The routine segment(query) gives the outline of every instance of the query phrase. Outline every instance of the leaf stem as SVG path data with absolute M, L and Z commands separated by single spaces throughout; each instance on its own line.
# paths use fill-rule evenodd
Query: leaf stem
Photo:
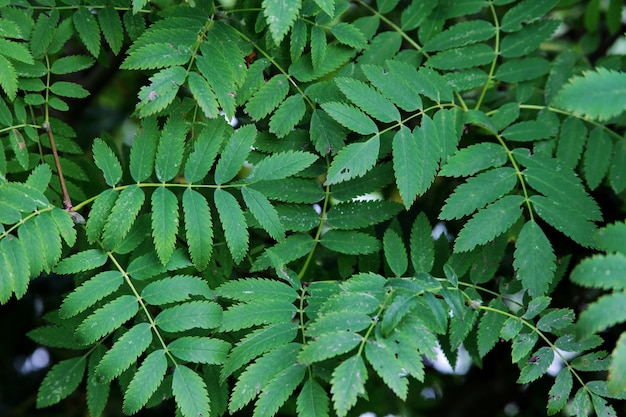
M 49 122 L 44 122 L 42 126 L 47 133 L 53 155 L 55 162 L 63 195 L 63 201 L 66 211 L 71 212 L 73 211 L 72 203 L 67 189 L 60 161 L 54 139 L 53 133 Z

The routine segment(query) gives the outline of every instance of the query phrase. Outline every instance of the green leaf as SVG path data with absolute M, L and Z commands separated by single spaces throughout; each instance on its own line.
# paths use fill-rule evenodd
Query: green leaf
M 550 133 L 544 124 L 538 121 L 531 120 L 529 121 L 524 121 L 516 123 L 510 126 L 502 132 L 502 136 L 511 141 L 529 142 L 541 139 L 546 139 L 550 137 Z
M 410 241 L 411 263 L 416 273 L 430 273 L 434 263 L 435 251 L 434 242 L 432 236 L 432 227 L 426 215 L 422 211 L 416 218 L 411 229 Z
M 225 234 L 227 245 L 236 264 L 241 261 L 247 252 L 248 248 L 248 241 L 249 237 L 243 212 L 236 199 L 228 192 L 219 188 L 214 191 L 214 200 Z
M 311 29 L 311 40 L 310 44 L 311 52 L 311 57 L 312 65 L 314 69 L 319 70 L 322 66 L 325 61 L 326 57 L 327 45 L 327 40 L 326 35 L 322 28 L 318 26 L 313 26 Z
M 481 143 L 458 150 L 439 171 L 439 175 L 454 177 L 470 176 L 482 170 L 493 167 L 501 167 L 507 160 L 507 156 L 503 147 L 497 144 L 491 143 Z
M 249 333 L 231 350 L 222 370 L 222 378 L 228 377 L 235 371 L 252 359 L 262 354 L 293 341 L 297 334 L 298 326 L 295 322 L 287 321 L 266 326 Z
M 342 182 L 357 177 L 361 177 L 375 165 L 377 159 L 380 146 L 380 137 L 376 135 L 366 141 L 351 144 L 341 149 L 333 160 L 329 169 L 325 185 L 330 185 Z
M 549 392 L 547 411 L 548 415 L 553 415 L 562 410 L 565 405 L 568 401 L 573 385 L 573 380 L 571 371 L 564 367 L 557 375 L 554 383 Z
M 46 375 L 42 382 L 38 392 L 36 404 L 37 408 L 43 408 L 57 403 L 74 392 L 82 380 L 85 371 L 86 363 L 85 355 L 84 356 L 64 360 L 54 365 Z
M 590 414 L 592 405 L 591 404 L 589 396 L 588 391 L 581 387 L 576 393 L 571 403 L 570 413 L 577 416 L 585 416 Z
M 286 178 L 296 174 L 308 167 L 317 160 L 317 156 L 309 152 L 295 151 L 288 151 L 286 152 L 275 153 L 258 162 L 246 179 L 247 182 L 268 181 Z
M 513 363 L 516 363 L 529 354 L 537 342 L 538 338 L 537 333 L 532 332 L 530 333 L 520 333 L 513 339 L 512 344 L 512 350 L 511 354 Z
M 99 379 L 96 375 L 96 367 L 106 352 L 106 348 L 100 344 L 94 350 L 89 357 L 87 368 L 87 378 L 86 382 L 87 394 L 87 407 L 91 416 L 100 416 L 103 412 L 109 399 L 110 389 L 110 383 L 100 383 Z
M 212 166 L 223 142 L 225 132 L 228 124 L 221 118 L 208 122 L 204 129 L 200 133 L 194 143 L 194 147 L 186 161 L 185 166 L 184 174 L 186 181 L 190 183 L 199 182 L 205 177 Z
M 612 362 L 605 351 L 600 351 L 598 352 L 594 352 L 579 356 L 572 360 L 571 367 L 579 371 L 607 371 L 609 367 L 609 362 Z
M 98 249 L 90 249 L 75 254 L 62 260 L 55 269 L 56 273 L 65 275 L 74 274 L 78 272 L 86 271 L 94 269 L 104 265 L 108 258 L 106 253 Z
M 261 416 L 270 417 L 274 416 L 282 405 L 287 401 L 304 377 L 307 369 L 304 365 L 295 363 L 290 367 L 278 374 L 264 386 L 259 398 L 256 403 L 253 416 L 257 417 Z
M 592 237 L 596 230 L 596 226 L 577 210 L 567 205 L 539 195 L 534 195 L 529 198 L 533 208 L 541 218 L 553 227 L 583 246 L 588 247 L 593 247 L 594 243 Z
M 552 363 L 554 359 L 554 351 L 549 347 L 542 347 L 530 357 L 534 360 L 528 362 L 522 369 L 520 376 L 517 381 L 519 384 L 529 383 L 539 378 L 545 374 Z
M 507 318 L 507 316 L 493 311 L 485 311 L 478 325 L 477 340 L 478 350 L 481 358 L 491 351 L 496 344 L 500 339 L 500 333 Z M 489 304 L 489 307 L 501 311 L 506 312 L 507 308 L 501 300 L 497 299 L 493 299 Z
M 408 31 L 416 28 L 422 24 L 430 15 L 433 9 L 436 7 L 437 3 L 426 0 L 413 0 L 409 6 L 402 12 L 401 19 L 401 27 L 403 31 Z
M 81 40 L 87 49 L 94 57 L 98 57 L 100 49 L 100 29 L 97 21 L 93 13 L 86 7 L 80 7 L 73 13 L 73 21 L 76 29 Z
M 8 235 L 0 240 L 0 267 L 3 272 L 0 278 L 0 303 L 4 303 L 8 301 L 14 292 L 17 299 L 21 298 L 26 293 L 30 277 L 30 269 L 25 247 L 18 239 L 11 235 Z
M 626 386 L 626 377 L 623 371 L 626 367 L 626 333 L 622 333 L 619 338 L 613 351 L 611 357 L 612 358 L 610 368 L 609 370 L 608 385 L 609 392 L 615 394 L 621 394 L 624 390 L 624 386 Z
M 333 228 L 348 230 L 358 229 L 383 222 L 395 215 L 400 211 L 402 206 L 394 202 L 388 201 L 381 200 L 377 201 L 357 201 L 338 204 L 332 207 L 327 213 L 326 221 L 329 226 Z
M 273 238 L 278 241 L 284 240 L 285 236 L 285 231 L 276 211 L 267 198 L 260 192 L 244 186 L 241 191 L 245 203 L 255 218 L 267 233 Z
M 303 385 L 297 398 L 297 413 L 299 417 L 328 417 L 329 413 L 329 399 L 326 392 L 319 383 L 312 379 L 308 379 Z
M 152 214 L 151 213 L 152 223 L 152 234 L 156 252 L 162 264 L 166 265 L 170 258 L 174 250 L 179 221 L 178 216 L 178 201 L 175 195 L 168 189 L 164 187 L 159 187 L 154 190 L 151 198 Z
M 134 414 L 146 405 L 148 401 L 156 391 L 163 381 L 167 368 L 167 361 L 164 349 L 159 349 L 149 354 L 145 359 L 129 383 L 124 395 L 123 411 L 127 414 Z
M 357 354 L 342 362 L 333 372 L 331 382 L 331 390 L 334 407 L 339 417 L 345 417 L 350 409 L 354 406 L 359 395 L 365 395 L 365 384 L 368 374 L 363 360 L 361 356 Z
M 132 185 L 123 190 L 119 195 L 104 226 L 104 230 L 102 236 L 103 245 L 107 248 L 116 248 L 126 236 L 134 223 L 143 204 L 145 197 L 144 191 L 136 185 Z
M 566 206 L 580 216 L 588 220 L 598 221 L 602 219 L 602 215 L 597 204 L 586 192 L 580 180 L 573 171 L 564 167 L 541 167 L 529 166 L 523 173 L 530 186 L 551 199 L 554 203 Z
M 207 299 L 212 299 L 213 294 L 205 280 L 196 277 L 187 275 L 179 275 L 171 277 L 165 278 L 150 283 L 145 287 L 141 293 L 141 297 L 147 303 L 153 305 L 159 305 L 168 304 L 176 302 L 188 300 L 191 295 L 200 295 Z
M 250 278 L 245 279 L 230 280 L 220 286 L 217 290 L 218 296 L 240 301 L 271 300 L 284 300 L 293 302 L 298 296 L 295 290 L 290 286 L 279 281 L 266 279 Z
M 161 311 L 155 318 L 155 324 L 161 329 L 167 332 L 177 332 L 196 328 L 209 329 L 221 326 L 223 313 L 221 308 L 218 304 L 207 301 L 194 301 L 180 304 L 179 304 Z
M 386 229 L 383 240 L 383 248 L 386 261 L 395 276 L 400 277 L 405 273 L 408 267 L 408 259 L 405 246 L 400 236 L 396 232 L 391 229 Z
M 604 129 L 597 127 L 589 133 L 588 144 L 585 151 L 583 162 L 586 182 L 591 190 L 595 189 L 600 185 L 608 170 L 612 155 L 613 147 L 613 143 Z
M 38 15 L 37 20 L 30 36 L 31 39 L 30 48 L 34 58 L 40 58 L 48 49 L 53 39 L 59 19 L 59 11 L 53 9 L 49 14 L 41 13 Z M 5 59 L 2 57 L 0 60 L 0 64 L 2 64 L 2 68 L 7 69 L 7 68 L 1 61 Z M 11 94 L 6 93 L 11 99 Z M 8 67 L 11 69 L 14 67 L 10 66 Z
M 188 187 L 183 194 L 182 202 L 183 208 L 187 242 L 191 258 L 195 265 L 199 270 L 203 270 L 207 266 L 211 256 L 213 245 L 213 237 L 212 218 L 208 203 L 204 196 Z M 202 227 L 197 226 L 202 225 Z
M 231 395 L 229 406 L 229 411 L 232 413 L 242 408 L 261 392 L 261 387 L 266 386 L 272 379 L 295 364 L 300 345 L 295 343 L 291 343 L 279 347 L 266 354 L 248 367 L 239 377 Z
M 307 234 L 298 233 L 289 236 L 281 242 L 267 249 L 264 254 L 257 258 L 250 271 L 259 271 L 275 265 L 273 259 L 277 259 L 286 264 L 307 255 L 313 248 L 315 243 L 311 236 Z
M 386 71 L 383 67 L 372 65 L 363 65 L 361 68 L 369 81 L 385 96 L 400 108 L 407 111 L 413 111 L 422 107 L 421 99 L 418 94 L 406 85 L 407 82 L 402 75 L 395 71 Z
M 626 284 L 622 278 L 626 270 L 626 256 L 617 252 L 616 254 L 596 255 L 585 259 L 572 271 L 571 278 L 573 282 L 587 287 L 607 289 L 620 290 L 626 289 Z
M 130 172 L 133 179 L 138 182 L 144 181 L 152 174 L 157 147 L 158 135 L 156 120 L 155 118 L 145 118 L 134 139 L 130 152 Z
M 166 68 L 178 65 L 185 65 L 190 60 L 192 51 L 188 48 L 184 46 L 176 46 L 174 43 L 164 42 L 162 43 L 152 43 L 132 50 L 121 65 L 121 69 L 155 69 Z
M 118 13 L 112 6 L 108 6 L 98 11 L 98 20 L 103 34 L 113 53 L 117 55 L 121 50 L 123 39 L 123 33 L 122 22 Z
M 342 125 L 350 130 L 363 135 L 370 135 L 378 133 L 378 128 L 375 122 L 368 116 L 359 109 L 351 105 L 338 102 L 328 102 L 322 103 L 321 107 L 334 119 Z
M 551 9 L 556 5 L 557 0 L 526 0 L 517 4 L 506 12 L 502 19 L 500 27 L 503 32 L 513 32 L 519 30 L 524 26 L 521 25 L 528 23 L 546 16 Z
M 620 222 L 618 223 L 610 224 L 598 230 L 594 237 L 594 241 L 598 244 L 598 249 L 608 252 L 618 252 L 622 254 L 626 254 L 626 223 Z
M 88 241 L 91 243 L 95 242 L 100 235 L 104 227 L 110 213 L 115 204 L 118 197 L 118 192 L 113 189 L 108 189 L 101 193 L 96 199 L 91 209 L 86 228 Z
M 558 140 L 558 143 L 556 155 L 558 159 L 571 169 L 575 169 L 577 165 L 584 148 L 587 137 L 587 129 L 585 125 L 580 119 L 570 116 L 562 123 Z
M 513 189 L 517 183 L 517 176 L 516 171 L 512 168 L 506 167 L 490 169 L 467 180 L 467 182 L 458 186 L 455 191 L 447 200 L 439 216 L 442 219 L 458 219 L 470 214 L 482 208 L 486 205 L 498 199 Z
M 448 50 L 440 52 L 430 58 L 426 63 L 427 66 L 443 70 L 461 69 L 475 67 L 487 64 L 493 61 L 495 54 L 493 48 L 488 45 L 481 43 Z
M 94 59 L 88 56 L 84 55 L 74 55 L 70 56 L 67 56 L 56 59 L 52 64 L 50 72 L 57 75 L 61 75 L 80 71 L 91 67 L 94 63 Z
M 613 155 L 609 172 L 609 182 L 613 190 L 617 193 L 619 193 L 626 189 L 626 141 L 619 140 L 615 143 Z
M 457 237 L 454 248 L 456 252 L 463 252 L 471 250 L 478 245 L 484 244 L 490 241 L 510 228 L 519 218 L 522 213 L 520 205 L 524 202 L 523 196 L 513 195 L 508 195 L 489 205 L 475 214 L 465 225 Z
M 517 272 L 517 277 L 521 280 L 524 287 L 532 297 L 536 297 L 546 294 L 554 278 L 554 273 L 556 269 L 556 257 L 551 246 L 549 241 L 539 226 L 533 220 L 529 220 L 523 227 L 517 239 L 516 248 L 514 255 L 514 266 Z
M 0 38 L 0 54 L 4 55 L 7 58 L 13 59 L 13 60 L 33 65 L 34 63 L 33 57 L 28 49 L 24 44 L 8 40 L 4 38 Z
M 273 40 L 278 45 L 294 23 L 297 17 L 301 7 L 301 0 L 295 0 L 287 2 L 280 0 L 263 0 L 262 6 L 264 14 L 269 25 Z
M 75 83 L 62 81 L 58 81 L 53 83 L 50 87 L 50 91 L 55 94 L 62 97 L 79 98 L 83 98 L 88 97 L 90 93 L 80 85 Z
M 254 120 L 260 120 L 272 112 L 279 104 L 283 102 L 289 91 L 289 81 L 284 74 L 280 74 L 273 77 L 262 86 L 257 91 L 245 106 L 245 110 Z
M 254 125 L 247 125 L 240 128 L 231 136 L 221 154 L 220 160 L 217 163 L 215 171 L 215 180 L 216 184 L 220 185 L 232 180 L 241 168 L 249 154 L 257 133 L 256 129 Z
M 340 22 L 330 27 L 331 32 L 339 42 L 346 45 L 356 49 L 365 49 L 367 46 L 367 40 L 365 36 L 361 31 L 355 24 L 351 24 L 343 22 Z
M 340 253 L 350 254 L 354 255 L 359 254 L 366 254 L 376 252 L 380 247 L 380 242 L 371 235 L 355 231 L 330 230 L 323 235 L 320 241 L 321 244 L 327 248 Z
M 216 118 L 219 114 L 219 110 L 217 98 L 210 85 L 204 77 L 195 72 L 190 72 L 188 79 L 189 87 L 196 101 L 203 111 L 204 115 L 209 118 Z
M 575 318 L 574 313 L 571 309 L 557 309 L 559 310 L 554 310 L 542 316 L 537 323 L 537 327 L 541 330 L 545 332 L 554 332 L 554 330 L 559 330 L 567 327 L 571 325 Z
M 372 366 L 378 375 L 382 378 L 385 383 L 401 400 L 405 401 L 408 391 L 408 380 L 406 371 L 396 357 L 394 352 L 388 346 L 374 342 L 370 342 L 365 345 L 365 354 L 368 361 Z
M 471 44 L 488 40 L 495 36 L 496 30 L 494 26 L 489 22 L 482 20 L 471 21 L 458 23 L 434 36 L 425 43 L 424 50 L 429 52 L 461 47 Z
M 140 101 L 137 105 L 140 117 L 144 118 L 160 111 L 172 103 L 176 96 L 181 85 L 183 85 L 187 74 L 185 69 L 180 66 L 174 66 L 163 69 L 149 78 L 150 84 L 141 88 L 138 95 Z
M 498 80 L 510 83 L 517 83 L 537 78 L 546 74 L 550 71 L 550 62 L 543 58 L 535 57 L 528 58 L 516 59 L 508 60 L 499 66 L 494 76 Z
M 60 309 L 59 313 L 61 317 L 71 317 L 85 310 L 96 303 L 96 302 L 117 290 L 123 282 L 122 274 L 118 271 L 106 271 L 98 274 L 83 283 L 82 285 L 66 296 Z
M 136 362 L 138 358 L 149 346 L 152 341 L 152 331 L 150 323 L 141 323 L 136 325 L 117 340 L 111 349 L 107 352 L 99 363 L 96 370 L 96 376 L 103 382 L 109 382 L 118 376 Z
M 164 183 L 174 178 L 180 170 L 185 143 L 185 138 L 189 127 L 183 118 L 174 117 L 170 117 L 164 127 L 161 136 L 157 150 L 155 162 L 155 172 L 158 179 Z
M 222 340 L 205 337 L 188 336 L 179 338 L 168 344 L 168 351 L 180 359 L 196 363 L 211 364 L 223 364 L 230 348 L 230 344 Z
M 106 183 L 113 188 L 121 179 L 122 175 L 122 169 L 119 161 L 114 153 L 102 139 L 96 138 L 94 141 L 92 150 L 95 164 L 103 173 Z
M 271 118 L 269 127 L 269 131 L 275 134 L 280 138 L 287 136 L 302 119 L 304 117 L 306 110 L 306 105 L 302 96 L 298 94 L 289 97 L 280 105 Z
M 10 139 L 11 149 L 12 149 L 18 162 L 23 169 L 27 169 L 29 165 L 29 157 L 28 148 L 23 136 L 17 129 L 11 129 Z
M 538 48 L 540 44 L 550 38 L 558 28 L 561 22 L 557 20 L 546 19 L 534 22 L 527 25 L 522 29 L 504 37 L 501 42 L 501 46 L 500 55 L 505 58 L 511 58 L 520 57 L 528 54 Z
M 138 310 L 137 297 L 129 295 L 122 295 L 98 309 L 81 323 L 76 330 L 77 339 L 82 343 L 86 345 L 92 344 L 104 336 L 110 334 L 131 318 L 134 317 Z
M 337 331 L 322 334 L 304 346 L 298 357 L 298 361 L 306 364 L 310 364 L 340 355 L 351 351 L 363 341 L 363 336 L 352 331 Z
M 334 79 L 339 88 L 354 104 L 374 118 L 380 121 L 388 123 L 394 122 L 400 120 L 400 114 L 396 107 L 391 102 L 375 89 L 360 81 L 350 78 L 341 77 Z
M 222 326 L 222 330 L 226 331 L 237 330 L 259 325 L 284 322 L 293 319 L 296 313 L 296 308 L 290 301 L 284 300 L 260 300 L 259 299 L 246 303 L 241 303 L 231 306 L 224 314 Z
M 290 47 L 290 56 L 292 61 L 296 61 L 301 57 L 307 42 L 308 38 L 307 27 L 305 23 L 301 20 L 297 20 L 291 30 Z M 334 8 L 334 2 L 330 1 L 333 6 Z M 319 0 L 322 1 L 327 1 L 325 0 Z
M 209 398 L 204 380 L 195 372 L 183 365 L 176 365 L 173 373 L 172 386 L 172 391 L 178 409 L 184 417 L 210 416 L 210 411 Z

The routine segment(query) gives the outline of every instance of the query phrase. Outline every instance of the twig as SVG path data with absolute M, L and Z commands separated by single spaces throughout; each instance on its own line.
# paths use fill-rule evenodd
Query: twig
M 49 123 L 45 122 L 42 126 L 47 132 L 54 159 L 56 164 L 58 174 L 63 195 L 63 202 L 66 210 L 71 213 L 73 212 L 73 208 L 71 200 L 68 192 L 66 186 L 59 157 L 57 151 L 52 131 Z

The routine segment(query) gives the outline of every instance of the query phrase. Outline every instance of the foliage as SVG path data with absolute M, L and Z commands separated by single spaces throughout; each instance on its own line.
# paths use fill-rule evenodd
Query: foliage
M 602 346 L 601 332 L 625 322 L 626 225 L 621 220 L 605 226 L 602 208 L 590 192 L 605 188 L 622 204 L 626 183 L 626 151 L 624 139 L 625 77 L 619 60 L 606 59 L 593 68 L 584 53 L 573 51 L 556 34 L 564 7 L 555 0 L 431 1 L 258 0 L 232 9 L 211 1 L 165 2 L 59 2 L 48 0 L 32 5 L 18 0 L 0 2 L 0 134 L 0 303 L 24 297 L 33 278 L 51 274 L 72 276 L 75 284 L 58 308 L 45 314 L 46 324 L 28 333 L 38 343 L 75 352 L 52 367 L 39 387 L 37 407 L 54 405 L 72 394 L 86 378 L 87 408 L 92 417 L 102 414 L 113 389 L 123 392 L 122 411 L 129 415 L 171 399 L 182 417 L 217 416 L 250 407 L 254 417 L 273 416 L 288 402 L 299 416 L 344 416 L 369 393 L 369 381 L 377 377 L 401 400 L 431 372 L 424 363 L 436 359 L 440 345 L 452 364 L 463 344 L 477 365 L 502 340 L 510 343 L 512 362 L 519 368 L 518 384 L 530 384 L 545 375 L 556 356 L 566 362 L 547 393 L 547 413 L 617 415 L 612 400 L 626 397 L 626 333 Z M 63 117 L 91 93 L 75 75 L 109 65 L 115 73 L 143 76 L 132 114 L 137 133 L 125 144 L 105 132 L 87 145 Z M 563 278 L 577 284 L 606 291 L 576 318 L 572 306 L 554 302 Z M 599 26 L 599 1 L 593 1 L 583 12 L 588 32 Z M 568 275 L 569 254 L 582 249 L 602 252 L 584 259 Z M 606 25 L 615 34 L 621 2 L 611 0 Z M 433 240 L 433 223 L 440 221 L 451 238 Z

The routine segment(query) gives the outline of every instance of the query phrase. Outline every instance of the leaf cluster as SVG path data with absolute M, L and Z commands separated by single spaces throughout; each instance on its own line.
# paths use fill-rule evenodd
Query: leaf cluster
M 608 216 L 593 196 L 604 189 L 621 202 L 626 191 L 623 74 L 619 59 L 591 68 L 587 57 L 566 47 L 557 32 L 562 14 L 557 0 L 429 1 L 258 0 L 230 10 L 219 2 L 176 2 L 166 5 L 134 0 L 129 4 L 90 2 L 65 6 L 46 0 L 39 6 L 0 3 L 0 165 L 0 303 L 26 295 L 31 278 L 52 274 L 73 276 L 75 284 L 58 309 L 45 314 L 46 325 L 28 333 L 38 343 L 76 352 L 50 368 L 38 391 L 37 408 L 57 404 L 85 384 L 88 412 L 99 417 L 119 389 L 125 415 L 171 401 L 183 417 L 219 416 L 249 407 L 254 417 L 270 417 L 291 406 L 300 417 L 346 416 L 378 380 L 401 401 L 410 400 L 409 389 L 426 381 L 431 370 L 425 366 L 442 352 L 454 368 L 462 345 L 479 366 L 498 343 L 510 344 L 511 360 L 519 369 L 518 384 L 529 384 L 545 376 L 556 358 L 564 362 L 546 398 L 547 413 L 617 415 L 611 399 L 622 399 L 626 390 L 625 333 L 607 355 L 600 332 L 625 322 L 626 227 L 622 221 L 598 228 Z M 114 73 L 142 74 L 131 119 L 137 130 L 125 143 L 104 132 L 86 146 L 63 116 L 90 94 L 79 74 L 107 67 L 114 57 L 121 63 Z M 577 317 L 572 307 L 556 301 L 560 285 L 570 282 L 606 292 Z M 590 2 L 582 16 L 587 31 L 595 31 L 600 2 Z M 601 251 L 569 269 L 571 254 L 583 250 Z M 606 378 L 589 382 L 583 372 L 599 373 Z M 616 33 L 614 18 L 607 13 L 607 27 Z M 609 1 L 609 10 L 621 11 L 621 3 Z

